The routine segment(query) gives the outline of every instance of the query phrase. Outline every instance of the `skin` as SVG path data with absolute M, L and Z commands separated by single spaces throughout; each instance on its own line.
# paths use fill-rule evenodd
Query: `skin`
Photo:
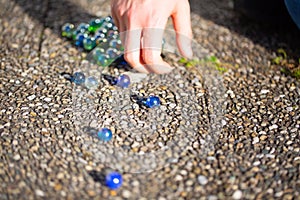
M 169 17 L 172 18 L 174 28 L 176 32 L 176 42 L 181 54 L 187 58 L 191 58 L 193 53 L 191 47 L 192 31 L 190 17 L 190 6 L 188 0 L 111 0 L 111 13 L 115 23 L 121 34 L 121 39 L 125 49 L 124 56 L 125 60 L 137 71 L 145 73 L 154 73 L 161 74 L 170 72 L 173 68 L 161 59 L 161 50 L 163 35 L 163 33 Z

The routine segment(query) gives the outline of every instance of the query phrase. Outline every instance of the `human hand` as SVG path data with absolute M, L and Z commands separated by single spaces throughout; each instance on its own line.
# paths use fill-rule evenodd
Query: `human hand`
M 171 16 L 176 34 L 176 41 L 181 54 L 186 57 L 191 58 L 193 53 L 192 54 L 191 44 L 192 34 L 190 16 L 190 6 L 188 0 L 111 0 L 111 11 L 115 24 L 118 28 L 120 33 L 122 42 L 125 50 L 124 55 L 125 60 L 137 71 L 147 73 L 156 73 L 161 74 L 170 72 L 173 68 L 161 58 L 161 49 L 164 30 L 169 17 Z

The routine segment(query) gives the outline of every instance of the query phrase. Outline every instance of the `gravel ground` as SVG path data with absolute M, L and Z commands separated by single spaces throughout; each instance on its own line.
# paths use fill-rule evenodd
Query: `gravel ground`
M 196 46 L 207 55 L 216 55 L 222 63 L 226 63 L 227 73 L 221 73 L 213 69 L 206 63 L 200 66 L 188 68 L 179 65 L 177 56 L 166 53 L 166 59 L 178 67 L 169 75 L 150 75 L 141 81 L 124 90 L 111 85 L 99 74 L 99 68 L 83 60 L 86 54 L 60 36 L 60 26 L 66 22 L 85 22 L 96 16 L 107 16 L 109 12 L 109 1 L 91 0 L 49 1 L 35 0 L 31 1 L 1 0 L 0 15 L 0 57 L 1 61 L 0 86 L 1 90 L 0 107 L 0 199 L 190 199 L 300 199 L 300 141 L 299 137 L 300 115 L 300 82 L 281 73 L 279 68 L 271 65 L 270 60 L 278 48 L 284 47 L 290 55 L 299 55 L 297 33 L 291 32 L 283 35 L 275 31 L 268 31 L 250 22 L 245 23 L 233 11 L 233 4 L 230 0 L 214 1 L 192 1 L 192 20 Z M 99 77 L 101 87 L 93 91 L 88 91 L 71 83 L 62 75 L 81 70 Z M 112 191 L 103 185 L 103 177 L 107 171 L 116 168 L 123 174 L 124 184 L 119 190 Z M 152 110 L 133 102 L 132 95 L 146 96 L 152 94 L 158 95 L 162 101 L 162 107 Z M 108 125 L 114 132 L 113 142 L 101 143 L 92 135 L 87 132 Z M 115 77 L 123 73 L 122 69 L 110 68 L 101 72 Z

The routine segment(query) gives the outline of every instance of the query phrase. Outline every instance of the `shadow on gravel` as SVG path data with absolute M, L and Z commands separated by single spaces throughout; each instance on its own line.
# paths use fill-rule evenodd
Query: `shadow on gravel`
M 69 22 L 76 24 L 83 22 L 87 22 L 93 18 L 95 18 L 95 16 L 89 13 L 83 8 L 81 6 L 67 0 L 13 0 L 16 4 L 20 6 L 24 11 L 26 13 L 32 18 L 39 21 L 45 28 L 50 28 L 56 33 L 60 35 L 61 34 L 60 29 L 63 24 Z
M 255 43 L 259 44 L 272 51 L 277 51 L 278 48 L 283 48 L 292 56 L 296 56 L 296 57 L 300 55 L 300 32 L 289 16 L 286 10 L 282 1 L 280 6 L 280 10 L 283 14 L 281 18 L 276 18 L 268 19 L 274 22 L 273 24 L 266 22 L 258 22 L 250 19 L 246 17 L 239 12 L 235 11 L 234 6 L 233 0 L 190 0 L 191 8 L 192 12 L 199 15 L 205 19 L 209 20 L 217 24 L 225 27 L 232 31 L 233 31 L 250 39 Z M 267 7 L 269 5 L 263 5 Z
M 93 170 L 89 172 L 89 174 L 93 179 L 95 182 L 99 182 L 100 184 L 105 185 L 105 173 L 101 171 L 101 172 L 94 170 Z

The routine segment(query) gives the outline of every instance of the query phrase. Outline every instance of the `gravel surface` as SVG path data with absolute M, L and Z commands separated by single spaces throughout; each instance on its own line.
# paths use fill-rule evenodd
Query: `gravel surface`
M 192 20 L 196 46 L 203 55 L 215 55 L 222 63 L 226 63 L 227 72 L 221 73 L 208 64 L 187 68 L 180 65 L 177 57 L 171 53 L 166 53 L 166 60 L 178 67 L 169 75 L 149 75 L 124 90 L 110 84 L 101 74 L 105 74 L 116 77 L 125 70 L 114 68 L 102 69 L 84 60 L 87 53 L 77 48 L 69 41 L 60 36 L 60 26 L 67 22 L 85 22 L 96 16 L 107 16 L 109 12 L 109 2 L 97 0 L 48 1 L 36 0 L 30 1 L 0 0 L 1 5 L 0 10 L 0 117 L 0 199 L 190 199 L 299 199 L 300 194 L 300 126 L 300 82 L 281 73 L 278 67 L 270 66 L 270 60 L 278 47 L 283 47 L 292 55 L 299 55 L 299 49 L 294 48 L 299 42 L 294 33 L 286 33 L 284 37 L 276 32 L 261 31 L 260 27 L 243 21 L 233 11 L 232 1 L 192 1 Z M 100 87 L 95 90 L 87 90 L 81 86 L 76 86 L 64 77 L 78 70 L 98 78 Z M 124 184 L 119 190 L 112 191 L 103 185 L 103 177 L 110 169 L 122 172 Z M 152 94 L 159 95 L 163 105 L 155 109 L 146 108 L 139 104 L 134 97 L 146 97 Z M 113 140 L 107 143 L 99 142 L 93 133 L 104 125 L 113 131 Z

